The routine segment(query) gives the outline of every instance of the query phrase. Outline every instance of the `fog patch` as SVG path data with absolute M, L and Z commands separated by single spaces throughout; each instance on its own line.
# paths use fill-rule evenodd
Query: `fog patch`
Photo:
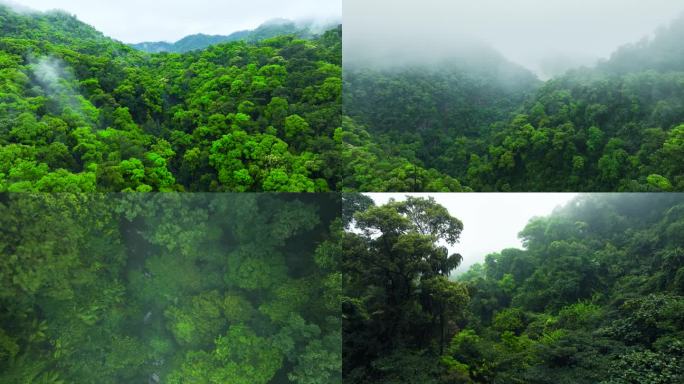
M 311 18 L 296 20 L 294 22 L 298 29 L 306 29 L 310 30 L 313 34 L 322 34 L 326 32 L 331 29 L 335 28 L 342 23 L 342 18 L 335 16 L 328 16 L 330 17 Z
M 90 122 L 94 122 L 97 119 L 96 108 L 83 109 L 90 103 L 71 85 L 76 80 L 68 67 L 61 59 L 50 56 L 45 56 L 37 58 L 30 57 L 28 63 L 35 86 L 39 87 L 50 101 L 49 106 L 53 113 L 60 114 L 66 112 L 71 112 L 76 114 Z
M 0 0 L 0 6 L 5 6 L 17 13 L 23 14 L 40 13 L 40 12 L 36 10 L 16 2 L 9 0 Z
M 343 5 L 344 24 L 343 53 L 345 64 L 397 66 L 406 63 L 433 63 L 479 51 L 473 47 L 489 47 L 499 52 L 510 61 L 525 66 L 544 79 L 578 66 L 592 65 L 601 59 L 606 59 L 621 46 L 638 41 L 653 34 L 661 26 L 666 25 L 684 11 L 684 4 L 679 0 L 654 0 L 647 2 L 639 0 L 450 0 L 395 1 L 391 0 L 344 0 Z

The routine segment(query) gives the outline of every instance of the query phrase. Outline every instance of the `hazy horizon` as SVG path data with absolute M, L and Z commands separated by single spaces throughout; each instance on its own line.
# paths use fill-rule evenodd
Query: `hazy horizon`
M 387 203 L 391 197 L 400 202 L 407 196 L 434 197 L 437 202 L 447 208 L 451 215 L 462 221 L 464 226 L 459 242 L 449 249 L 451 253 L 459 253 L 464 257 L 461 265 L 452 273 L 456 275 L 466 271 L 474 264 L 484 261 L 485 256 L 509 248 L 524 248 L 518 234 L 532 218 L 550 215 L 555 208 L 566 204 L 580 194 L 574 193 L 480 193 L 476 194 L 462 193 L 449 194 L 431 193 L 366 193 L 378 206 Z
M 295 0 L 284 2 L 273 0 L 255 0 L 249 3 L 234 1 L 215 2 L 208 0 L 197 0 L 193 2 L 174 0 L 163 2 L 140 2 L 129 0 L 114 2 L 98 0 L 0 0 L 1 4 L 38 11 L 61 10 L 74 15 L 80 20 L 96 28 L 107 36 L 129 44 L 161 41 L 174 42 L 186 36 L 200 33 L 210 35 L 227 35 L 237 31 L 254 29 L 265 22 L 276 19 L 286 19 L 296 22 L 316 22 L 322 24 L 341 20 L 341 0 Z
M 456 1 L 430 0 L 411 2 L 345 0 L 343 4 L 344 24 L 343 56 L 346 63 L 379 61 L 393 64 L 438 61 L 458 50 L 478 42 L 488 45 L 510 61 L 525 67 L 544 79 L 581 65 L 591 65 L 601 59 L 607 59 L 619 47 L 650 37 L 658 28 L 666 26 L 684 12 L 684 4 L 675 0 L 654 0 L 648 3 L 637 0 L 606 0 L 599 2 L 584 0 L 519 0 L 514 2 L 502 0 Z

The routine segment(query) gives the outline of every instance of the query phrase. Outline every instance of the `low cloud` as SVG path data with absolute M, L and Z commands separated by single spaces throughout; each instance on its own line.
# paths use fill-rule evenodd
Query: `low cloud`
M 35 85 L 41 88 L 46 96 L 51 102 L 52 106 L 59 109 L 58 113 L 62 112 L 67 108 L 85 118 L 83 107 L 85 100 L 79 92 L 73 88 L 72 83 L 75 79 L 65 63 L 58 58 L 50 56 L 36 58 L 29 58 L 29 65 Z
M 345 0 L 343 4 L 344 24 L 344 42 L 343 46 L 345 63 L 364 62 L 386 63 L 417 62 L 430 62 L 465 52 L 473 45 L 489 46 L 500 52 L 509 60 L 525 66 L 543 77 L 565 69 L 560 61 L 581 65 L 591 64 L 602 58 L 607 58 L 620 46 L 638 41 L 652 34 L 658 27 L 666 25 L 684 11 L 684 4 L 679 0 L 600 0 L 432 0 L 410 1 L 378 0 Z

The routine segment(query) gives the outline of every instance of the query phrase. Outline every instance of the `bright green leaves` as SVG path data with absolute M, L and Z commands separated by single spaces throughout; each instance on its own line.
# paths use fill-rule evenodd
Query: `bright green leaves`
M 286 99 L 279 97 L 273 97 L 269 103 L 266 107 L 264 111 L 264 116 L 274 127 L 281 128 L 283 127 L 285 119 L 289 113 L 289 104 Z
M 168 383 L 184 383 L 191 382 L 211 384 L 233 383 L 238 384 L 265 384 L 270 382 L 277 370 L 281 367 L 283 356 L 267 339 L 257 336 L 255 332 L 245 325 L 236 325 L 229 328 L 227 333 L 216 340 L 216 348 L 210 353 L 202 352 L 189 352 L 182 366 L 179 370 L 172 372 L 168 378 Z
M 313 302 L 313 293 L 307 281 L 303 280 L 289 280 L 273 290 L 272 299 L 258 307 L 260 312 L 270 318 L 273 323 L 278 324 L 285 323 L 288 319 L 293 311 L 297 312 L 303 310 L 305 304 Z
M 139 129 L 133 120 L 128 108 L 120 107 L 115 110 L 112 115 L 113 123 L 112 127 L 117 130 L 130 131 L 136 131 Z
M 233 382 L 237 384 L 251 384 L 268 383 L 281 365 L 282 357 L 279 351 L 273 348 L 269 341 L 256 335 L 251 329 L 245 326 L 231 326 L 225 336 L 221 336 L 216 342 L 215 358 L 225 366 L 218 373 L 212 376 L 212 380 L 218 383 Z
M 299 155 L 292 154 L 288 149 L 288 145 L 283 141 L 273 136 L 261 134 L 251 135 L 243 131 L 234 131 L 213 143 L 209 160 L 210 164 L 217 170 L 221 188 L 230 191 L 243 191 L 255 190 L 273 191 L 312 192 L 318 190 L 317 185 L 311 177 L 311 173 L 318 170 L 318 161 L 315 155 L 306 153 Z
M 512 332 L 518 335 L 524 330 L 526 324 L 525 323 L 524 315 L 523 311 L 517 308 L 509 308 L 501 311 L 494 316 L 493 325 L 494 329 L 500 332 Z
M 41 152 L 30 146 L 11 144 L 0 148 L 0 191 L 17 192 L 92 192 L 96 190 L 95 179 L 95 174 L 91 172 L 85 172 L 78 174 L 74 174 L 64 169 L 51 172 L 48 165 L 37 160 L 40 157 L 50 156 L 49 150 L 53 149 L 57 152 L 52 154 L 56 158 L 61 157 L 59 146 L 44 147 Z
M 673 188 L 671 182 L 666 178 L 660 175 L 656 174 L 652 174 L 647 177 L 647 181 L 648 185 L 653 187 L 661 191 L 672 191 Z
M 120 164 L 120 168 L 124 177 L 128 178 L 132 182 L 138 184 L 144 180 L 145 176 L 145 171 L 143 163 L 138 159 L 133 158 L 131 159 L 122 161 Z
M 335 188 L 335 172 L 325 171 L 324 163 L 334 151 L 329 142 L 340 115 L 341 74 L 339 45 L 319 44 L 283 37 L 260 43 L 235 42 L 181 55 L 146 55 L 104 37 L 74 19 L 58 26 L 51 25 L 57 20 L 37 15 L 15 15 L 11 19 L 16 27 L 8 31 L 2 44 L 0 79 L 0 125 L 9 127 L 0 139 L 0 146 L 24 145 L 33 151 L 15 160 L 12 166 L 0 166 L 0 191 L 89 191 L 94 189 L 107 192 L 194 191 L 262 191 L 317 192 Z M 255 145 L 239 140 L 239 146 L 248 145 L 243 154 L 230 159 L 211 159 L 213 144 L 232 132 L 244 132 Z M 285 118 L 295 113 L 307 122 L 285 126 Z M 168 140 L 172 155 L 156 148 L 160 140 Z M 59 177 L 77 185 L 71 188 L 56 184 Z M 326 41 L 340 38 L 339 34 L 327 34 Z M 138 161 L 143 163 L 145 176 L 141 177 Z M 79 32 L 87 29 L 94 34 L 86 37 Z M 44 184 L 37 186 L 38 181 L 49 174 Z M 90 183 L 94 173 L 97 184 Z
M 294 142 L 301 143 L 303 138 L 307 136 L 311 135 L 312 131 L 307 121 L 300 116 L 295 114 L 287 117 L 284 124 L 285 136 L 286 139 L 293 140 L 298 139 Z

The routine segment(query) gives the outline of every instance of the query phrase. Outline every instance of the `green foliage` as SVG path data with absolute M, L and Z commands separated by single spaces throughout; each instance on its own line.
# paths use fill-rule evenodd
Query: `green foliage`
M 508 308 L 496 314 L 492 324 L 493 328 L 500 332 L 512 332 L 518 334 L 525 328 L 525 324 L 524 313 L 518 308 Z
M 273 349 L 267 339 L 259 337 L 249 328 L 245 326 L 231 326 L 225 336 L 220 336 L 216 341 L 216 349 L 210 354 L 203 351 L 195 352 L 189 352 L 180 370 L 172 373 L 169 378 L 169 383 L 179 383 L 192 382 L 209 383 L 264 384 L 269 383 L 282 363 L 282 357 L 277 350 Z
M 462 331 L 453 338 L 446 360 L 453 363 L 453 371 L 467 367 L 470 380 L 481 383 L 514 382 L 537 383 L 672 383 L 680 381 L 683 373 L 676 341 L 683 334 L 682 303 L 674 280 L 683 260 L 675 255 L 678 245 L 667 233 L 668 227 L 677 228 L 682 219 L 682 195 L 585 195 L 545 218 L 533 219 L 520 234 L 527 250 L 503 252 L 486 257 L 485 265 L 460 278 L 468 283 L 471 294 L 469 322 L 473 328 Z
M 347 232 L 344 239 L 343 278 L 344 294 L 343 301 L 343 371 L 349 383 L 366 382 L 369 376 L 376 381 L 396 383 L 406 380 L 425 380 L 443 370 L 437 360 L 430 361 L 430 357 L 444 349 L 455 325 L 468 302 L 468 292 L 462 284 L 448 280 L 447 276 L 461 261 L 460 255 L 448 255 L 447 249 L 438 243 L 456 244 L 464 225 L 431 199 L 409 197 L 404 201 L 392 201 L 382 206 L 361 204 L 353 216 L 356 230 Z M 415 364 L 423 360 L 431 364 L 417 369 Z M 423 382 L 437 382 L 431 379 Z M 409 361 L 413 365 L 403 365 Z
M 400 66 L 390 63 L 345 66 L 345 113 L 349 122 L 343 127 L 346 141 L 355 146 L 355 155 L 348 158 L 354 167 L 346 172 L 345 189 L 368 191 L 522 191 L 616 192 L 683 191 L 684 138 L 684 52 L 678 42 L 684 38 L 684 17 L 679 17 L 669 27 L 658 30 L 653 38 L 618 49 L 610 59 L 592 68 L 576 69 L 542 83 L 530 73 L 508 62 L 496 52 L 479 53 L 428 64 Z M 374 179 L 392 180 L 390 187 Z
M 168 320 L 168 325 L 176 340 L 181 345 L 186 345 L 194 347 L 199 347 L 204 346 L 213 342 L 214 336 L 220 332 L 225 326 L 225 320 L 222 315 L 220 308 L 221 304 L 221 298 L 217 291 L 210 291 L 191 298 L 188 306 L 179 308 L 174 306 L 169 307 L 165 312 L 165 316 Z
M 482 383 L 571 384 L 680 383 L 684 375 L 682 339 L 684 335 L 684 299 L 681 295 L 682 239 L 684 216 L 684 196 L 680 194 L 592 194 L 579 196 L 547 217 L 533 218 L 520 233 L 525 249 L 508 249 L 486 256 L 484 263 L 473 267 L 451 284 L 444 274 L 429 269 L 431 256 L 422 253 L 430 243 L 422 243 L 418 233 L 434 233 L 417 223 L 439 224 L 440 210 L 431 200 L 413 198 L 376 207 L 352 195 L 349 210 L 354 212 L 345 243 L 343 316 L 345 382 L 352 383 Z M 446 348 L 441 348 L 440 329 L 445 331 Z M 441 314 L 447 317 L 446 328 L 439 321 Z
M 241 35 L 217 45 L 186 41 L 182 43 L 182 52 L 197 47 L 207 48 L 182 54 L 147 54 L 110 39 L 69 15 L 58 12 L 16 13 L 6 6 L 0 5 L 0 171 L 0 192 L 40 192 L 261 191 L 316 192 L 340 189 L 341 166 L 333 135 L 341 124 L 341 27 L 319 34 L 309 33 L 311 26 L 300 28 L 290 23 L 267 24 L 246 36 Z
M 340 248 L 340 199 L 338 195 L 218 194 L 0 194 L 0 247 L 3 253 L 0 263 L 0 383 L 124 383 L 157 381 L 175 383 L 261 383 L 288 382 L 305 384 L 341 382 L 340 265 L 335 260 Z M 164 155 L 163 144 L 154 149 Z M 225 273 L 231 267 L 239 273 Z

